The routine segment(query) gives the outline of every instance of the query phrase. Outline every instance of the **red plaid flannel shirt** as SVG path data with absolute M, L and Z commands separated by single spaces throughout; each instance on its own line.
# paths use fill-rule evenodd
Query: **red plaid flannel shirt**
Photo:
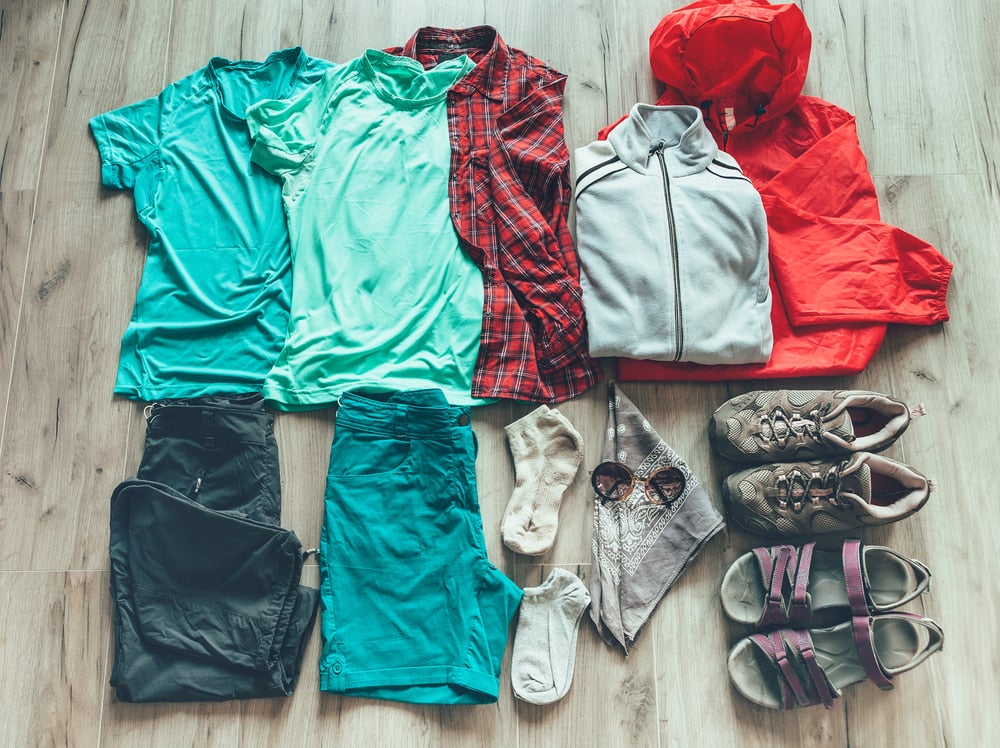
M 449 192 L 453 222 L 464 247 L 483 272 L 485 297 L 482 336 L 472 387 L 473 396 L 545 402 L 565 401 L 595 384 L 600 374 L 588 353 L 578 260 L 567 223 L 569 199 L 569 156 L 563 133 L 562 98 L 566 77 L 524 52 L 507 46 L 493 27 L 483 26 L 460 30 L 426 27 L 418 30 L 403 46 L 386 51 L 416 59 L 426 67 L 466 53 L 477 65 L 448 92 L 447 107 L 452 150 Z

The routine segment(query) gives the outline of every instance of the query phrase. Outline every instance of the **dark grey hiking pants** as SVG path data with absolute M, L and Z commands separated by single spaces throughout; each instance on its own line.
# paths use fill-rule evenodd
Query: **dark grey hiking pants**
M 303 648 L 316 613 L 319 591 L 299 585 L 303 554 L 300 542 L 292 532 L 280 528 L 280 484 L 272 415 L 264 410 L 259 395 L 208 397 L 160 402 L 147 409 L 147 438 L 137 478 L 120 483 L 112 496 L 110 545 L 111 585 L 116 643 L 111 683 L 121 701 L 201 701 L 290 695 L 297 679 Z

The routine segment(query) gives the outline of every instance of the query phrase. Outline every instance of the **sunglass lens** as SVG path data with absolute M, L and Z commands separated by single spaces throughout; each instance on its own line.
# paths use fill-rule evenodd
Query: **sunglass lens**
M 631 491 L 633 484 L 632 475 L 624 466 L 614 463 L 604 462 L 595 469 L 592 481 L 595 491 L 601 498 L 618 501 L 627 497 Z
M 685 477 L 677 467 L 670 467 L 656 470 L 648 482 L 648 486 L 654 495 L 651 499 L 666 504 L 674 502 L 683 492 L 686 482 Z

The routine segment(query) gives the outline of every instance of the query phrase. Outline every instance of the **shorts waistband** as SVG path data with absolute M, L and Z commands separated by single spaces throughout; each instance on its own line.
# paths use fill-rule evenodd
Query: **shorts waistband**
M 225 445 L 247 443 L 266 444 L 273 433 L 273 417 L 264 407 L 260 392 L 242 395 L 214 395 L 195 398 L 182 398 L 157 401 L 144 409 L 147 422 L 147 434 L 191 439 L 203 442 L 208 447 L 220 447 Z
M 423 389 L 382 394 L 346 392 L 339 399 L 340 406 L 336 418 L 337 424 L 398 436 L 429 436 L 445 434 L 454 429 L 471 429 L 471 412 L 468 406 L 455 406 L 448 403 L 442 391 L 437 389 Z

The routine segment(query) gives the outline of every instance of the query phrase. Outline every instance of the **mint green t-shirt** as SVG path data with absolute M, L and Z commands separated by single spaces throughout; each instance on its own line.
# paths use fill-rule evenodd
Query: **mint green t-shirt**
M 483 317 L 483 274 L 461 247 L 449 213 L 448 182 L 451 156 L 445 99 L 449 88 L 474 66 L 464 54 L 426 71 L 416 61 L 369 49 L 363 56 L 327 72 L 319 82 L 292 100 L 262 101 L 246 112 L 254 141 L 252 160 L 282 178 L 284 204 L 292 246 L 293 280 L 292 307 L 286 343 L 264 384 L 264 397 L 278 409 L 297 410 L 328 406 L 347 390 L 387 391 L 438 388 L 454 404 L 478 404 L 470 394 Z
M 332 63 L 307 56 L 300 47 L 275 52 L 262 62 L 213 58 L 207 66 L 166 87 L 159 95 L 94 117 L 89 123 L 100 152 L 102 183 L 108 188 L 132 190 L 136 212 L 149 234 L 148 252 L 132 315 L 122 339 L 115 392 L 134 399 L 151 400 L 259 390 L 279 354 L 288 325 L 291 289 L 291 259 L 278 179 L 250 161 L 251 138 L 244 116 L 247 107 L 261 100 L 294 96 L 319 80 Z

